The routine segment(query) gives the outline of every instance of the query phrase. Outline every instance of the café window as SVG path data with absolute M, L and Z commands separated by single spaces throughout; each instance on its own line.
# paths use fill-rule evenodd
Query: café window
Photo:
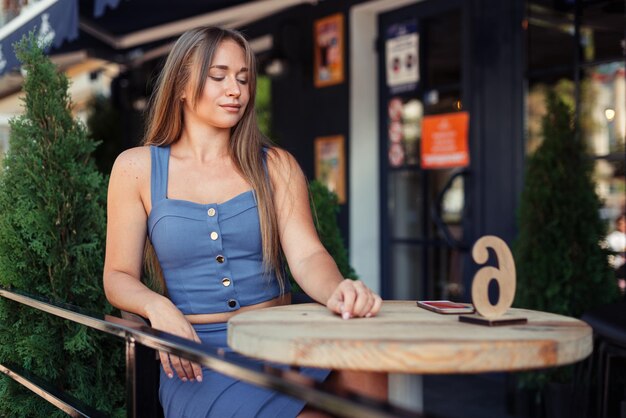
M 591 2 L 583 0 L 540 0 L 526 2 L 527 54 L 527 75 L 528 87 L 526 99 L 526 153 L 533 153 L 541 142 L 541 121 L 546 112 L 545 97 L 548 89 L 553 89 L 578 112 L 580 133 L 595 164 L 594 175 L 596 190 L 604 205 L 600 213 L 609 228 L 620 213 L 626 209 L 625 153 L 626 127 L 626 81 L 624 20 L 626 16 L 623 0 L 603 0 Z

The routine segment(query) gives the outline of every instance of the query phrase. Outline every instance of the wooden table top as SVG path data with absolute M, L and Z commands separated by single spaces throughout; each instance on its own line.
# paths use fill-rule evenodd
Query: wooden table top
M 267 360 L 301 366 L 400 373 L 440 374 L 519 370 L 541 368 L 572 363 L 584 359 L 592 352 L 592 330 L 584 321 L 549 313 L 518 309 L 510 309 L 506 316 L 523 316 L 528 318 L 528 324 L 490 327 L 460 322 L 457 315 L 443 315 L 418 308 L 414 301 L 385 301 L 379 315 L 373 318 L 343 320 L 319 304 L 304 304 L 281 306 L 245 312 L 232 317 L 228 322 L 228 344 L 239 353 Z

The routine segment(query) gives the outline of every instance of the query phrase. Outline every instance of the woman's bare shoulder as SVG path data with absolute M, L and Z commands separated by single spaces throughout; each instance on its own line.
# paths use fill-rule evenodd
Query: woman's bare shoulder
M 148 175 L 151 161 L 150 150 L 148 146 L 140 146 L 125 150 L 117 157 L 113 166 L 111 176 L 126 178 L 142 179 Z
M 268 169 L 272 184 L 276 191 L 283 188 L 290 189 L 298 185 L 303 184 L 304 178 L 304 174 L 300 166 L 294 156 L 286 150 L 276 147 L 269 148 L 267 155 L 267 159 Z
M 294 156 L 286 150 L 278 147 L 272 147 L 268 148 L 267 155 L 267 160 L 270 170 L 276 171 L 280 173 L 288 172 L 294 169 L 299 168 L 299 165 L 296 160 Z

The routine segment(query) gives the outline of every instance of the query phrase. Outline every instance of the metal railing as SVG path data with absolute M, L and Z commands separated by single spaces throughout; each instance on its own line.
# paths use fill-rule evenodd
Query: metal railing
M 299 375 L 295 378 L 292 372 L 266 366 L 266 372 L 254 370 L 234 359 L 227 359 L 216 349 L 160 331 L 136 322 L 109 315 L 98 315 L 68 304 L 54 303 L 38 297 L 17 291 L 0 288 L 0 296 L 42 311 L 124 339 L 126 347 L 126 371 L 127 415 L 132 418 L 153 417 L 153 412 L 139 401 L 142 380 L 138 374 L 137 364 L 139 351 L 144 350 L 142 357 L 146 358 L 145 348 L 151 349 L 146 357 L 156 362 L 154 350 L 164 351 L 201 364 L 227 376 L 288 395 L 302 400 L 314 407 L 337 416 L 371 418 L 410 417 L 421 417 L 422 415 L 387 403 L 353 394 L 347 395 L 332 393 L 317 382 Z M 0 365 L 0 371 L 31 390 L 65 412 L 74 417 L 98 417 L 103 415 L 70 396 L 59 391 L 25 371 L 9 365 Z

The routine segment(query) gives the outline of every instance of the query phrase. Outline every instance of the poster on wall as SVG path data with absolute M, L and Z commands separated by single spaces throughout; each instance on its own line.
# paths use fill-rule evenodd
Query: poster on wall
M 314 85 L 319 88 L 344 82 L 344 57 L 343 22 L 343 15 L 339 13 L 315 21 L 314 26 Z
M 410 97 L 394 96 L 388 102 L 387 108 L 388 112 L 387 128 L 388 148 L 388 160 L 391 167 L 398 167 L 404 165 L 419 165 L 420 153 L 419 143 L 421 134 L 421 124 L 423 113 L 423 107 L 422 102 L 415 98 Z
M 345 170 L 344 137 L 341 134 L 336 136 L 322 137 L 316 138 L 314 142 L 315 148 L 315 178 L 322 183 L 331 191 L 337 194 L 339 203 L 343 205 L 346 201 Z
M 461 167 L 469 166 L 468 134 L 469 116 L 469 112 L 456 112 L 454 113 L 442 114 L 427 116 L 423 116 L 422 133 L 421 167 L 425 169 L 435 169 Z
M 403 23 L 398 23 L 390 26 L 387 30 L 385 44 L 386 79 L 386 83 L 390 90 L 391 94 L 395 94 L 412 90 L 416 88 L 420 79 L 419 66 L 419 35 L 417 31 L 417 24 L 415 20 Z

